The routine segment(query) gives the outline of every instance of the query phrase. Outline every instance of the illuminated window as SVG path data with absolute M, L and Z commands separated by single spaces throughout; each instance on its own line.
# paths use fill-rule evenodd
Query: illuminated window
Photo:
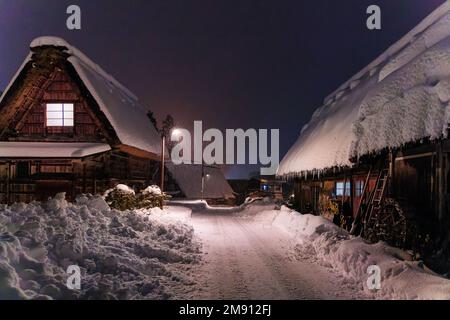
M 343 196 L 344 194 L 344 182 L 336 182 L 336 196 Z M 346 182 L 345 185 L 345 196 L 350 196 L 350 182 Z
M 361 197 L 363 193 L 364 189 L 364 181 L 363 181 L 360 180 L 355 182 L 355 196 L 357 197 Z
M 47 113 L 46 111 L 47 119 L 47 127 L 70 127 L 74 126 L 74 104 L 56 103 L 47 104 Z

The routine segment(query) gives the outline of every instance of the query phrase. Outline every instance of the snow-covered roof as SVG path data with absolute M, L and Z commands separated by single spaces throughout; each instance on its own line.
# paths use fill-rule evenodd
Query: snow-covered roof
M 146 111 L 139 102 L 137 97 L 129 90 L 86 56 L 85 54 L 62 39 L 54 37 L 41 37 L 31 41 L 30 48 L 35 48 L 45 46 L 52 46 L 62 48 L 71 56 L 67 59 L 73 66 L 83 82 L 98 104 L 101 110 L 106 116 L 113 127 L 121 143 L 127 145 L 156 154 L 160 154 L 160 137 L 146 115 Z M 31 52 L 13 78 L 0 99 L 0 103 L 11 86 L 32 57 Z
M 0 142 L 0 158 L 37 158 L 41 157 L 50 158 L 82 158 L 88 156 L 105 152 L 111 150 L 110 146 L 108 144 L 96 143 L 68 143 L 46 142 Z
M 447 1 L 398 42 L 391 47 L 371 64 L 352 78 L 331 95 L 325 99 L 325 104 L 316 111 L 308 124 L 303 128 L 299 138 L 279 165 L 278 175 L 298 174 L 310 171 L 318 171 L 335 167 L 352 166 L 350 159 L 382 150 L 389 147 L 396 147 L 425 138 L 437 139 L 446 136 L 450 117 L 450 1 Z
M 170 173 L 177 183 L 181 190 L 188 199 L 201 199 L 201 188 L 202 166 L 198 164 L 187 165 L 187 164 L 176 165 L 172 163 L 167 163 L 166 166 Z M 234 198 L 234 194 L 232 189 L 225 178 L 220 168 L 217 167 L 205 166 L 204 171 L 205 176 L 204 183 L 204 198 L 209 199 L 227 199 Z

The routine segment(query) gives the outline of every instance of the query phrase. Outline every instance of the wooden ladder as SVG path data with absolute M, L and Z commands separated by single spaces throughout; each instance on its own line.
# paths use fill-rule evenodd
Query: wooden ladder
M 389 176 L 389 169 L 382 169 L 379 173 L 376 184 L 369 207 L 367 209 L 364 219 L 364 223 L 363 228 L 365 229 L 368 224 L 375 215 L 380 211 L 384 198 L 386 191 L 387 184 Z

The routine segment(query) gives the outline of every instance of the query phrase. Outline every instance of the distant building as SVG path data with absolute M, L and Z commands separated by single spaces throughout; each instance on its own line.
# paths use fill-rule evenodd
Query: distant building
M 283 181 L 282 181 L 278 179 L 277 180 L 275 176 L 264 176 L 266 177 L 262 177 L 259 179 L 260 185 L 260 189 L 259 191 L 263 194 L 267 196 L 271 196 L 273 198 L 277 200 L 282 200 L 283 198 Z
M 236 195 L 236 204 L 240 204 L 244 203 L 247 197 L 253 193 L 258 192 L 259 192 L 261 186 L 259 178 L 252 177 L 254 178 L 246 179 L 232 179 L 228 180 L 228 182 L 234 191 Z
M 209 204 L 234 204 L 236 196 L 233 190 L 230 186 L 224 175 L 219 167 L 215 166 L 196 164 L 188 165 L 184 164 L 180 165 L 176 165 L 169 163 L 165 165 L 168 170 L 168 176 L 172 182 L 168 181 L 166 191 L 175 198 L 191 199 L 193 200 L 202 199 L 206 200 Z M 203 181 L 203 191 L 202 188 L 202 179 Z

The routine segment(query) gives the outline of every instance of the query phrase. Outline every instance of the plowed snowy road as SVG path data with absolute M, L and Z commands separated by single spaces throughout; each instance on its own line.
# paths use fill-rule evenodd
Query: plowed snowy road
M 355 284 L 345 283 L 339 276 L 330 269 L 317 264 L 312 261 L 299 260 L 293 257 L 292 242 L 286 233 L 274 227 L 254 222 L 248 219 L 226 215 L 203 214 L 193 214 L 192 221 L 196 233 L 203 243 L 204 261 L 196 272 L 200 284 L 198 291 L 192 293 L 190 298 L 207 299 L 363 299 L 367 298 Z

